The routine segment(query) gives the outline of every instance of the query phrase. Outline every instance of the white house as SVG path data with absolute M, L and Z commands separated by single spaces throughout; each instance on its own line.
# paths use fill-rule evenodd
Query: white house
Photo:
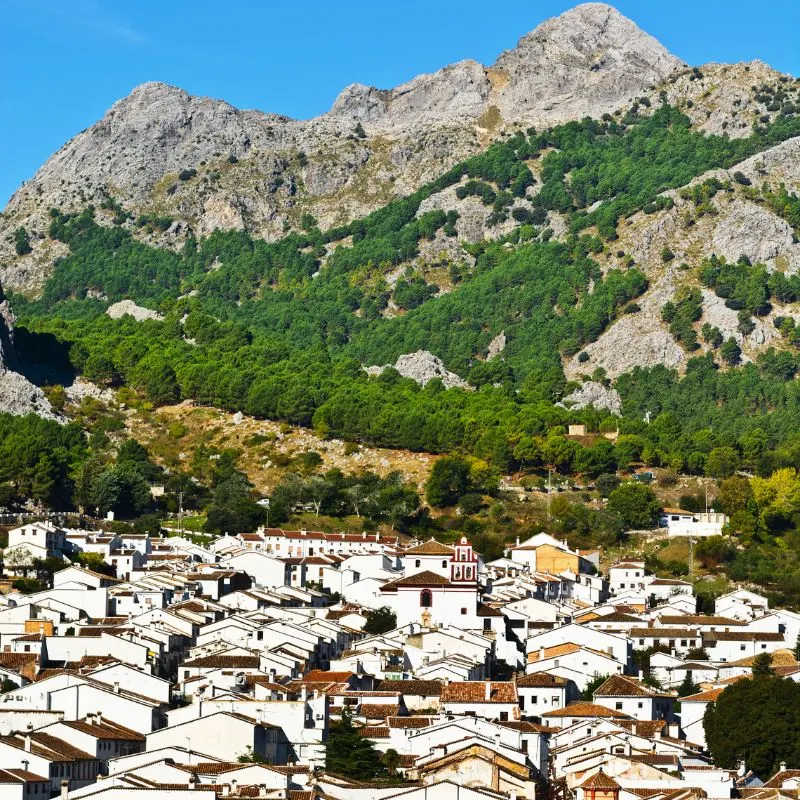
M 637 720 L 671 720 L 673 713 L 673 700 L 672 696 L 656 690 L 640 681 L 624 675 L 612 675 L 595 690 L 593 697 L 596 704 L 605 706 L 612 710 L 623 713 Z
M 512 681 L 467 681 L 465 682 L 446 682 L 442 687 L 440 700 L 443 713 L 475 716 L 491 720 L 511 721 L 519 719 L 520 714 L 516 686 Z
M 538 716 L 545 711 L 563 707 L 580 697 L 580 691 L 574 681 L 557 675 L 544 672 L 535 672 L 516 679 L 518 701 L 521 713 L 525 716 Z
M 663 508 L 659 516 L 659 526 L 667 528 L 669 537 L 689 536 L 704 537 L 721 535 L 724 527 L 727 522 L 727 518 L 725 514 L 712 510 L 705 512 L 690 512 L 679 509 L 669 508 Z

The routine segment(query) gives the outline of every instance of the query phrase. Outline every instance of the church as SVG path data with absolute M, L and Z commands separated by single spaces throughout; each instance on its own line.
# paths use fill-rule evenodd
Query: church
M 478 615 L 478 559 L 466 537 L 462 537 L 453 548 L 431 539 L 406 551 L 403 555 L 404 577 L 381 586 L 381 592 L 386 604 L 396 613 L 398 627 L 411 623 L 419 623 L 428 627 L 432 625 L 450 625 L 469 630 L 484 629 L 484 619 Z

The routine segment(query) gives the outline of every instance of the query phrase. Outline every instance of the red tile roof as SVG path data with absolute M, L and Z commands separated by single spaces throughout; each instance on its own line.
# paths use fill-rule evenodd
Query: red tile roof
M 438 542 L 431 537 L 429 540 L 421 544 L 411 548 L 405 551 L 404 555 L 411 555 L 452 556 L 454 552 L 453 548 Z
M 515 683 L 509 681 L 496 681 L 492 682 L 480 681 L 466 681 L 462 682 L 451 682 L 442 686 L 441 697 L 441 703 L 518 703 Z M 489 686 L 489 695 L 487 699 L 487 682 Z

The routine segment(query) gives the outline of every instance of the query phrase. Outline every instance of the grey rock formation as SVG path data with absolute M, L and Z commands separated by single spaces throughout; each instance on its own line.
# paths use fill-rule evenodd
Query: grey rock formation
M 138 305 L 131 300 L 123 300 L 110 305 L 106 311 L 106 314 L 113 319 L 119 319 L 124 316 L 128 315 L 139 321 L 148 320 L 162 320 L 163 316 L 157 312 L 147 308 Z
M 557 404 L 568 408 L 581 409 L 591 406 L 598 410 L 607 410 L 616 415 L 620 415 L 622 411 L 622 402 L 620 396 L 616 390 L 606 387 L 600 383 L 592 381 L 587 381 L 574 391 L 563 398 L 562 402 Z
M 458 375 L 447 370 L 439 358 L 426 350 L 421 350 L 414 353 L 400 355 L 394 365 L 375 366 L 367 367 L 366 371 L 371 375 L 379 375 L 386 369 L 394 367 L 403 377 L 412 379 L 423 386 L 435 379 L 440 379 L 446 388 L 470 388 L 469 384 Z
M 589 2 L 539 26 L 489 68 L 467 59 L 387 91 L 355 83 L 344 90 L 327 113 L 305 122 L 256 111 L 241 111 L 222 101 L 192 96 L 180 89 L 156 82 L 142 84 L 114 105 L 101 120 L 69 141 L 14 195 L 0 220 L 0 278 L 13 288 L 36 289 L 47 275 L 56 254 L 44 235 L 51 206 L 72 210 L 110 194 L 132 212 L 157 211 L 178 221 L 157 243 L 177 247 L 188 233 L 204 235 L 215 229 L 245 229 L 268 239 L 282 235 L 285 223 L 296 224 L 303 210 L 311 211 L 325 227 L 368 213 L 394 196 L 408 193 L 463 158 L 485 147 L 493 137 L 514 125 L 558 121 L 611 112 L 680 66 L 679 60 L 608 5 Z M 22 224 L 28 229 L 35 252 L 18 260 L 6 236 Z
M 13 328 L 15 320 L 7 301 L 3 300 L 0 304 L 0 412 L 20 415 L 35 413 L 46 418 L 62 420 L 53 410 L 49 402 L 41 390 L 16 371 L 17 362 L 13 346 Z
M 516 118 L 528 123 L 551 123 L 584 116 L 600 117 L 609 108 L 618 108 L 681 66 L 682 62 L 667 51 L 658 41 L 642 32 L 634 23 L 605 3 L 586 3 L 542 24 L 520 40 L 516 48 L 501 55 L 495 66 L 509 81 L 497 93 L 496 105 L 505 119 Z

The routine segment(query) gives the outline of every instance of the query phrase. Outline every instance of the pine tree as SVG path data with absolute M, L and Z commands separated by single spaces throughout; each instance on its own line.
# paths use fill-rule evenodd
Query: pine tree
M 356 780 L 370 780 L 378 776 L 383 770 L 380 754 L 369 739 L 361 735 L 353 725 L 351 713 L 346 707 L 342 713 L 341 720 L 332 726 L 326 746 L 326 770 L 331 773 Z

